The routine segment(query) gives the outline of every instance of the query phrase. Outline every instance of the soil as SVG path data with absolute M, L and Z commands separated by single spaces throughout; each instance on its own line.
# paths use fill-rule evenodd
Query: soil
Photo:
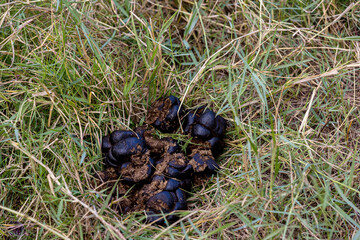
M 148 171 L 149 173 L 149 167 L 147 163 L 140 165 L 136 165 L 132 163 L 129 164 L 129 165 L 124 168 L 121 169 L 120 172 L 122 178 L 127 179 L 131 179 L 131 181 L 135 182 L 139 182 L 147 179 L 149 176 Z
M 201 164 L 197 162 L 193 159 L 192 158 L 189 162 L 189 164 L 194 168 L 192 169 L 196 169 L 196 172 L 202 172 L 206 170 L 207 165 L 205 164 Z
M 158 121 L 163 122 L 172 104 L 169 98 L 163 98 L 154 102 L 149 109 L 147 115 L 146 119 L 146 123 L 151 124 L 155 123 L 155 121 L 160 120 Z
M 149 131 L 145 131 L 144 135 L 145 141 L 147 145 L 150 149 L 152 153 L 160 154 L 161 153 L 167 152 L 167 151 L 170 147 L 174 147 L 176 146 L 176 142 L 172 141 L 170 138 L 158 139 L 153 136 L 153 130 L 147 130 Z
M 160 212 L 168 209 L 169 208 L 167 204 L 160 200 L 156 200 L 158 201 L 152 201 L 148 202 L 147 207 L 148 208 L 156 212 Z
M 210 155 L 211 153 L 211 146 L 209 142 L 207 141 L 204 142 L 204 141 L 197 139 L 192 139 L 192 144 L 189 144 L 187 150 L 187 151 L 191 153 L 190 156 L 192 157 L 197 152 L 205 150 L 206 151 L 210 151 Z
M 152 181 L 151 183 L 143 185 L 140 189 L 133 194 L 132 201 L 134 205 L 132 207 L 131 211 L 141 211 L 145 209 L 147 201 L 153 196 L 159 193 L 165 189 L 167 182 L 168 181 Z
M 116 182 L 119 178 L 119 176 L 117 173 L 115 168 L 110 167 L 102 171 L 96 172 L 94 176 L 94 178 L 91 184 L 92 184 L 95 190 L 101 191 L 105 189 L 111 189 L 112 187 Z
M 115 192 L 122 196 L 123 195 L 124 195 L 130 190 L 131 186 L 122 182 L 120 182 L 117 184 L 117 188 Z
M 148 163 L 149 161 L 150 155 L 150 151 L 146 151 L 145 153 L 141 153 L 139 150 L 139 153 L 132 155 L 131 154 L 130 161 L 135 165 L 143 165 Z M 137 147 L 141 149 L 141 146 L 139 146 Z
M 157 180 L 143 185 L 129 185 L 119 181 L 117 185 L 113 195 L 116 196 L 120 196 L 120 199 L 116 200 L 117 204 L 116 205 L 121 213 L 124 213 L 136 211 L 141 211 L 145 209 L 147 201 L 153 196 L 163 191 L 167 185 L 168 181 Z M 96 189 L 100 191 L 107 188 L 108 192 L 109 194 L 116 183 L 119 177 L 116 173 L 115 169 L 108 168 L 106 170 L 96 173 L 97 186 L 100 186 Z
M 109 194 L 110 192 L 116 183 L 117 181 L 118 183 L 115 189 L 114 194 L 122 195 L 126 194 L 129 190 L 131 186 L 120 181 L 118 182 L 118 181 L 120 177 L 117 172 L 119 170 L 111 167 L 101 171 L 95 173 L 95 178 L 92 184 L 96 190 L 101 191 L 102 191 L 106 189 Z
M 104 182 L 113 181 L 115 180 L 116 181 L 119 177 L 115 168 L 111 167 L 102 171 L 96 172 L 95 176 L 97 179 L 98 180 L 104 183 Z
M 183 153 L 179 153 L 171 154 L 165 153 L 160 161 L 158 161 L 158 163 L 156 166 L 155 172 L 154 175 L 166 175 L 168 166 L 169 166 L 169 162 L 172 162 L 176 164 L 176 165 L 185 166 L 186 166 L 187 162 L 187 160 Z
M 191 154 L 188 156 L 192 158 L 194 155 L 198 153 L 203 156 L 208 156 L 212 158 L 213 158 L 212 155 L 211 149 L 209 148 L 203 147 L 200 147 L 192 149 Z
M 192 178 L 193 184 L 193 186 L 203 186 L 207 184 L 209 179 L 209 176 L 205 173 L 202 173 L 194 175 L 193 180 Z
M 206 170 L 207 164 L 200 164 L 193 159 L 193 156 L 198 153 L 202 156 L 202 160 L 205 162 L 212 159 L 213 160 L 215 160 L 212 154 L 212 152 L 210 148 L 205 144 L 202 146 L 198 146 L 197 148 L 193 148 L 191 151 L 191 153 L 189 156 L 190 159 L 189 164 L 193 167 L 194 171 L 196 168 L 196 172 L 202 172 Z
M 133 203 L 127 196 L 123 196 L 125 197 L 121 197 L 118 201 L 117 205 L 116 205 L 120 212 L 120 213 L 124 214 L 130 212 L 131 212 L 131 210 Z

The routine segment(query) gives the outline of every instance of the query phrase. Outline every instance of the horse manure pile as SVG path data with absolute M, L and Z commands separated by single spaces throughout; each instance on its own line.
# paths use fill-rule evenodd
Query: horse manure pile
M 226 128 L 226 121 L 212 111 L 203 107 L 195 110 L 186 110 L 181 107 L 179 99 L 173 96 L 169 96 L 155 101 L 147 111 L 146 124 L 131 131 L 117 130 L 102 138 L 102 144 L 101 149 L 104 157 L 105 169 L 96 173 L 96 183 L 109 190 L 116 188 L 112 193 L 117 199 L 119 211 L 124 214 L 135 211 L 145 211 L 147 223 L 165 224 L 164 213 L 169 223 L 177 219 L 176 210 L 187 210 L 186 192 L 191 191 L 191 187 L 195 179 L 205 178 L 218 170 L 219 166 L 214 159 L 223 151 L 224 143 L 223 139 Z M 186 149 L 186 155 L 181 149 L 178 142 L 171 137 L 159 138 L 155 135 L 156 129 L 164 133 L 175 133 L 181 126 L 186 136 L 191 140 Z

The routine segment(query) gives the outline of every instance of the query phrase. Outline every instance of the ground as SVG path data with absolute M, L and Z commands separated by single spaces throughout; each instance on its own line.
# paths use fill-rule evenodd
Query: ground
M 69 1 L 0 1 L 0 235 L 7 239 L 184 239 L 360 239 L 359 167 L 360 163 L 360 2 L 343 0 L 285 1 L 180 1 L 129 1 L 125 0 Z M 170 94 L 178 96 L 185 107 L 207 105 L 229 122 L 225 151 L 218 159 L 221 170 L 209 180 L 196 186 L 190 195 L 188 211 L 184 211 L 179 221 L 164 227 L 145 224 L 143 212 L 121 215 L 112 207 L 120 200 L 109 198 L 106 191 L 95 191 L 92 186 L 94 172 L 103 169 L 99 140 L 112 130 L 133 128 L 144 123 L 146 110 L 153 100 Z

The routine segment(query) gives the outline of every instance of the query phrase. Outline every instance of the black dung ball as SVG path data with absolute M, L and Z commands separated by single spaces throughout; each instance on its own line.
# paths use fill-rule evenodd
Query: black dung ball
M 151 125 L 157 129 L 161 131 L 169 133 L 174 131 L 178 129 L 180 120 L 183 114 L 183 110 L 180 106 L 180 100 L 173 96 L 168 96 L 170 97 L 161 98 L 155 101 L 150 107 L 148 111 L 146 119 L 146 123 Z
M 226 123 L 225 119 L 220 116 L 216 116 L 215 112 L 208 109 L 200 109 L 196 112 L 189 112 L 185 119 L 184 124 L 184 129 L 185 133 L 189 133 L 193 137 L 199 141 L 196 142 L 204 142 L 208 143 L 211 149 L 214 156 L 215 156 L 222 152 L 224 144 L 223 141 L 223 136 L 224 138 L 227 123 Z

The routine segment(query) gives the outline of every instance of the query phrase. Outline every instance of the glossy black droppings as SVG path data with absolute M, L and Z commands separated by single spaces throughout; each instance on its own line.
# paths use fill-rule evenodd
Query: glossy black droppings
M 147 211 L 146 214 L 146 222 L 151 223 L 155 223 L 159 225 L 164 225 L 164 220 L 162 216 L 162 214 L 157 214 L 152 211 Z
M 166 120 L 168 121 L 172 121 L 176 120 L 180 106 L 179 105 L 176 105 L 172 106 L 169 110 L 167 115 L 166 116 Z
M 112 149 L 110 149 L 105 158 L 105 162 L 107 166 L 108 164 L 108 167 L 115 167 L 120 166 L 118 165 L 122 162 L 120 161 L 119 161 L 114 157 L 112 153 Z
M 174 191 L 179 188 L 180 184 L 180 181 L 173 179 L 169 179 L 166 186 L 164 190 L 167 191 Z
M 212 153 L 214 156 L 218 156 L 222 151 L 224 146 L 224 144 L 223 140 L 217 137 L 214 137 L 212 138 L 207 141 L 210 145 Z
M 214 137 L 209 140 L 207 141 L 209 142 L 212 149 L 217 147 L 220 143 L 220 139 L 218 137 Z
M 179 202 L 186 202 L 186 195 L 184 191 L 180 189 L 177 189 L 175 192 L 177 199 Z
M 192 126 L 198 119 L 198 118 L 194 112 L 190 112 L 186 117 L 184 131 L 185 133 L 189 133 Z
M 200 124 L 196 124 L 193 128 L 193 136 L 199 137 L 199 138 L 207 140 L 205 139 L 208 139 L 211 135 L 210 129 L 209 131 L 206 127 L 205 127 Z
M 115 130 L 117 131 L 113 131 L 110 136 L 110 140 L 112 144 L 116 144 L 118 142 L 126 138 L 133 137 L 136 135 L 131 131 Z
M 154 159 L 150 157 L 149 158 L 149 163 L 153 168 L 155 165 L 156 164 Z
M 185 174 L 188 174 L 192 172 L 193 171 L 193 167 L 190 165 L 186 165 L 186 167 L 181 171 Z
M 186 195 L 184 191 L 179 188 L 175 190 L 165 190 L 151 197 L 148 201 L 146 205 L 147 215 L 147 221 L 151 223 L 156 221 L 156 224 L 163 224 L 165 221 L 164 217 L 158 213 L 168 213 L 166 216 L 166 220 L 171 222 L 178 218 L 178 215 L 174 211 L 182 210 L 186 210 L 187 208 Z
M 198 153 L 196 153 L 193 157 L 193 158 L 196 162 L 197 163 L 200 165 L 206 164 L 205 163 L 203 157 L 203 156 Z
M 102 141 L 101 150 L 103 154 L 109 153 L 108 152 L 110 149 L 112 145 L 110 141 L 110 136 L 105 136 L 102 139 Z
M 152 177 L 152 181 L 161 181 L 162 182 L 166 180 L 164 176 L 160 175 L 155 175 Z
M 152 125 L 157 129 L 163 132 L 167 132 L 169 133 L 174 131 L 178 129 L 181 118 L 182 118 L 183 112 L 182 108 L 180 106 L 180 100 L 173 96 L 161 98 L 152 103 L 148 111 L 146 119 L 146 123 Z
M 184 123 L 184 129 L 185 133 L 190 134 L 194 139 L 193 143 L 196 144 L 206 144 L 206 143 L 210 144 L 210 147 L 214 156 L 218 155 L 223 151 L 224 143 L 223 139 L 227 125 L 226 120 L 220 116 L 216 116 L 215 112 L 208 109 L 201 108 L 194 112 L 191 112 L 187 115 L 186 120 Z
M 184 202 L 176 202 L 175 204 L 174 211 L 182 210 L 186 210 L 187 209 L 187 205 L 186 201 Z
M 215 134 L 220 138 L 224 137 L 225 131 L 227 124 L 225 120 L 225 119 L 220 116 L 217 116 L 216 119 L 216 127 L 214 129 Z
M 186 165 L 186 162 L 176 161 L 177 160 L 173 160 L 169 162 L 169 166 L 173 167 L 177 169 L 181 169 L 186 167 L 187 163 Z
M 182 174 L 181 171 L 180 171 L 177 169 L 172 167 L 168 167 L 167 171 L 167 175 L 170 177 L 177 178 L 181 177 Z
M 165 212 L 169 212 L 174 204 L 174 200 L 175 200 L 172 194 L 168 191 L 163 191 L 151 197 L 148 201 L 146 205 L 148 208 L 148 209 L 158 213 L 162 211 Z
M 176 97 L 172 95 L 171 95 L 168 97 L 172 104 L 175 105 L 180 105 L 180 100 Z
M 216 125 L 215 118 L 216 117 L 214 112 L 210 110 L 208 110 L 200 116 L 199 120 L 200 124 L 201 124 L 206 127 L 210 129 L 214 129 Z
M 215 160 L 210 158 L 210 160 L 209 158 L 206 162 L 208 169 L 212 172 L 216 172 L 214 171 L 219 170 L 220 167 L 219 166 L 215 161 Z
M 121 159 L 122 157 L 127 156 L 138 153 L 144 152 L 145 150 L 145 144 L 144 140 L 140 139 L 136 137 L 131 137 L 122 140 L 116 143 L 112 148 L 112 152 L 113 156 L 117 159 Z
M 126 168 L 132 164 L 131 162 L 126 162 L 121 165 L 121 169 L 125 169 Z
M 167 152 L 170 154 L 172 154 L 178 151 L 179 149 L 179 144 L 178 146 L 177 142 L 175 146 L 171 146 L 169 147 Z
M 150 105 L 145 121 L 145 125 L 138 127 L 133 130 L 117 130 L 101 139 L 101 149 L 105 166 L 109 176 L 103 179 L 113 179 L 105 186 L 109 189 L 115 189 L 114 196 L 118 197 L 126 194 L 126 198 L 121 198 L 118 204 L 120 213 L 145 211 L 147 223 L 168 224 L 178 219 L 179 215 L 176 211 L 187 209 L 186 192 L 190 191 L 193 184 L 197 185 L 201 179 L 215 173 L 220 168 L 214 157 L 222 152 L 224 145 L 224 137 L 226 133 L 227 122 L 222 116 L 216 116 L 215 112 L 203 106 L 194 110 L 187 110 L 180 106 L 180 100 L 174 96 L 168 96 L 157 100 Z M 114 187 L 112 182 L 117 182 L 118 185 Z M 186 136 L 178 136 L 185 132 Z M 172 133 L 172 135 L 166 135 L 162 133 Z M 182 124 L 182 132 L 179 124 Z M 189 140 L 183 139 L 188 136 Z M 176 135 L 176 140 L 172 139 Z
M 199 173 L 202 172 L 208 172 L 212 173 L 219 169 L 219 167 L 218 165 L 211 154 L 211 152 L 209 156 L 208 154 L 204 155 L 200 154 L 201 153 L 197 153 L 193 155 L 191 162 L 193 163 L 194 171 Z
M 158 118 L 153 124 L 154 127 L 156 128 L 160 128 L 161 126 L 161 122 Z
M 147 165 L 148 168 L 146 173 L 147 177 L 145 178 L 148 178 L 152 175 L 153 169 L 154 164 L 152 162 L 154 161 L 150 162 L 149 160 L 149 163 Z

